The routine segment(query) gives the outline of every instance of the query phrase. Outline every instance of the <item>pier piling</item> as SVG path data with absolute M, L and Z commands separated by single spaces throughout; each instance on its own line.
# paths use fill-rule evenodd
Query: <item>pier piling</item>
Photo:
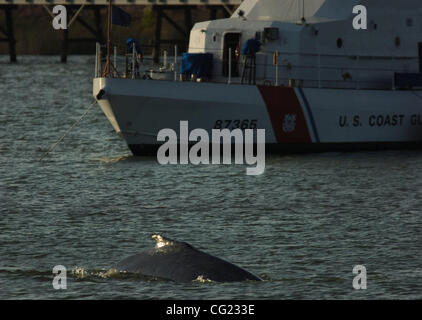
M 13 6 L 4 6 L 0 8 L 4 10 L 5 16 L 5 27 L 0 26 L 0 30 L 6 38 L 0 38 L 1 43 L 2 42 L 8 42 L 9 50 L 10 62 L 13 63 L 17 62 L 16 51 L 16 42 L 14 32 L 13 13 L 11 12 L 15 9 L 14 8 Z
M 69 36 L 69 31 L 68 29 L 64 29 L 63 31 L 62 29 L 62 46 L 61 57 L 61 61 L 62 63 L 66 63 L 67 61 L 68 50 Z
M 156 18 L 155 25 L 154 39 L 153 58 L 154 63 L 158 63 L 159 61 L 161 42 L 161 35 L 162 23 L 163 11 L 162 6 L 154 6 L 155 18 Z

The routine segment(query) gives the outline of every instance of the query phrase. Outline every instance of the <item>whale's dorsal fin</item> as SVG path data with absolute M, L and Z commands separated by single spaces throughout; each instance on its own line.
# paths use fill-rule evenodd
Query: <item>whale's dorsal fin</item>
M 170 239 L 162 237 L 163 236 L 159 235 L 155 234 L 157 235 L 152 235 L 152 238 L 156 241 L 156 245 L 155 248 L 161 248 L 166 246 L 170 246 L 174 244 L 174 241 Z

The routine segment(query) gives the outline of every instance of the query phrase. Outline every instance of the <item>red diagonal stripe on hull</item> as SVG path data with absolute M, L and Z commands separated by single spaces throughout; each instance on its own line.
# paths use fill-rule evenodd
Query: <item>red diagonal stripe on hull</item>
M 312 142 L 309 131 L 303 111 L 299 101 L 293 88 L 287 87 L 265 86 L 257 86 L 265 103 L 269 114 L 274 132 L 278 143 L 308 143 Z

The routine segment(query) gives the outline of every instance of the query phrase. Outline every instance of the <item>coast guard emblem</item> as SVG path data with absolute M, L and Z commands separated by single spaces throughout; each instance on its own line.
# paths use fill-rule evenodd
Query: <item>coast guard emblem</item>
M 284 117 L 283 121 L 282 128 L 285 133 L 289 133 L 293 132 L 296 128 L 296 114 L 286 114 Z

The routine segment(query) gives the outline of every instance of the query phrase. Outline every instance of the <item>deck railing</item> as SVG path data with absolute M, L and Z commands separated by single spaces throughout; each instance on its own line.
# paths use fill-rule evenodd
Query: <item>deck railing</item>
M 395 89 L 395 73 L 411 72 L 418 63 L 418 57 L 404 56 L 370 56 L 348 55 L 337 55 L 310 53 L 260 51 L 256 57 L 256 74 L 254 83 L 269 85 L 298 86 L 320 88 L 338 88 L 361 89 L 369 88 L 390 89 Z M 228 49 L 227 60 L 219 58 L 224 56 L 222 50 L 207 50 L 206 53 L 213 53 L 215 57 L 213 64 L 213 76 L 208 79 L 188 79 L 179 73 L 181 58 L 178 54 L 178 47 L 174 46 L 173 52 L 163 51 L 159 64 L 154 64 L 152 57 L 143 57 L 133 50 L 130 54 L 120 50 L 115 46 L 111 60 L 112 68 L 109 77 L 132 79 L 148 79 L 174 81 L 204 81 L 217 83 L 242 84 L 241 80 L 243 56 L 234 56 L 235 49 Z M 95 70 L 95 77 L 103 77 L 106 62 L 105 51 L 97 43 Z M 400 61 L 405 63 L 405 67 L 396 65 Z M 228 70 L 227 74 L 223 75 L 224 65 Z

